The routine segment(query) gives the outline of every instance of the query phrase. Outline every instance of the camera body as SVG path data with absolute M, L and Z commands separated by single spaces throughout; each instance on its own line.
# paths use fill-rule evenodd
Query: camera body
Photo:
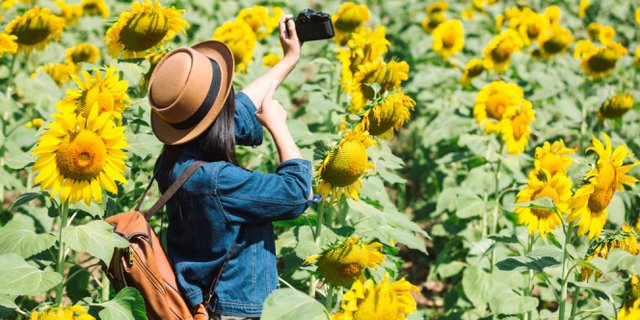
M 300 41 L 302 42 L 327 39 L 333 38 L 335 34 L 330 14 L 321 12 L 317 12 L 311 9 L 304 9 L 299 13 L 297 17 L 293 19 L 295 24 L 297 34 Z

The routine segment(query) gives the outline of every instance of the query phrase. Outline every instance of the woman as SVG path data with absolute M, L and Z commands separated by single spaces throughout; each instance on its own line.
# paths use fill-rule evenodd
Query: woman
M 149 98 L 152 108 L 152 126 L 154 133 L 165 145 L 154 170 L 161 192 L 165 191 L 187 167 L 199 161 L 206 161 L 167 204 L 169 227 L 167 235 L 168 254 L 173 264 L 180 289 L 186 301 L 192 308 L 201 303 L 207 305 L 211 319 L 252 319 L 260 316 L 264 300 L 278 285 L 276 266 L 274 230 L 271 221 L 296 218 L 308 207 L 308 203 L 313 197 L 311 185 L 311 162 L 303 159 L 288 129 L 284 108 L 272 98 L 276 88 L 296 65 L 300 56 L 300 45 L 291 16 L 287 16 L 279 21 L 280 38 L 285 57 L 276 66 L 235 95 L 232 88 L 233 59 L 230 50 L 221 43 L 209 41 L 187 48 L 176 49 L 163 58 L 154 72 L 149 85 Z M 259 145 L 262 140 L 262 125 L 267 128 L 276 144 L 281 162 L 274 174 L 252 172 L 239 167 L 235 158 L 235 144 Z M 212 285 L 215 289 L 209 300 L 208 294 Z

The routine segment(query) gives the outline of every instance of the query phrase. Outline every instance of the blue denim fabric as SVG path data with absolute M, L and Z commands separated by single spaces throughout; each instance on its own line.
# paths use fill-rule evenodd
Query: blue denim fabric
M 273 174 L 253 172 L 224 161 L 212 162 L 199 168 L 168 203 L 166 208 L 169 219 L 169 227 L 167 233 L 167 253 L 174 267 L 179 287 L 188 304 L 192 306 L 202 302 L 232 245 L 238 235 L 238 243 L 220 278 L 209 308 L 212 312 L 230 316 L 253 317 L 260 316 L 264 301 L 269 294 L 278 287 L 275 250 L 275 235 L 271 221 L 292 219 L 301 215 L 311 202 L 316 202 L 320 199 L 306 200 L 311 188 L 312 170 L 310 161 L 302 159 L 291 159 L 281 163 Z M 242 110 L 236 119 L 244 117 L 236 132 L 251 145 L 262 141 L 262 128 L 255 118 L 253 104 L 246 95 L 238 93 L 237 110 Z M 189 166 L 198 160 L 198 149 L 192 145 L 184 145 L 168 180 L 159 186 L 164 191 Z
M 257 146 L 261 144 L 263 140 L 263 132 L 262 127 L 255 116 L 256 108 L 254 104 L 246 94 L 242 92 L 240 92 L 235 95 L 235 113 L 234 117 L 235 125 L 235 134 L 236 144 L 248 146 Z

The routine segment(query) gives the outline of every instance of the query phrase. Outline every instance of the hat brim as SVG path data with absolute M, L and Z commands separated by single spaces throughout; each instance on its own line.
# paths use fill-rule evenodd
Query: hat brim
M 183 144 L 192 140 L 199 136 L 212 125 L 225 103 L 231 89 L 233 80 L 234 62 L 233 54 L 227 45 L 221 42 L 213 40 L 209 40 L 192 46 L 191 48 L 201 53 L 217 62 L 220 66 L 221 72 L 221 78 L 220 91 L 208 113 L 202 119 L 198 124 L 191 128 L 181 130 L 175 128 L 169 123 L 162 119 L 159 115 L 152 111 L 151 114 L 151 127 L 157 138 L 165 144 L 170 145 L 176 145 Z M 163 62 L 162 60 L 157 64 L 159 65 Z

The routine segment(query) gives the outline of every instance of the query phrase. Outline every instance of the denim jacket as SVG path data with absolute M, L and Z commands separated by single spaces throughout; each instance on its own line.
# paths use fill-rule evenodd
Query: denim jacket
M 270 222 L 296 218 L 308 207 L 312 173 L 311 162 L 303 159 L 291 159 L 281 163 L 273 174 L 253 172 L 224 161 L 212 162 L 203 166 L 186 182 L 178 193 L 168 202 L 166 207 L 169 220 L 167 236 L 168 255 L 175 269 L 178 284 L 188 304 L 192 307 L 203 301 L 215 276 L 218 272 L 234 241 L 238 236 L 238 243 L 220 277 L 209 307 L 212 311 L 224 315 L 250 317 L 260 316 L 264 300 L 278 285 L 276 265 L 274 228 Z M 262 128 L 254 117 L 255 107 L 245 94 L 239 93 L 236 97 L 236 140 L 242 144 L 256 145 L 262 142 Z M 164 190 L 190 165 L 197 161 L 197 148 L 184 147 L 170 175 L 170 179 L 159 189 Z

